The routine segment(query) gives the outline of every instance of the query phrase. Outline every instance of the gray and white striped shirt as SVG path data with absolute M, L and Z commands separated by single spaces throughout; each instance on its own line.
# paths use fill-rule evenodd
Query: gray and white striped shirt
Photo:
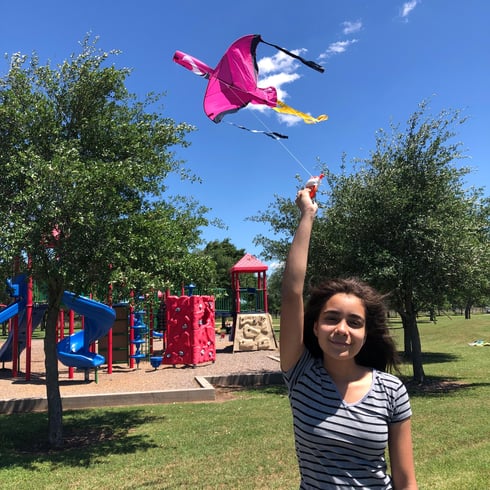
M 292 410 L 296 450 L 301 478 L 300 489 L 345 489 L 349 488 L 392 489 L 391 477 L 386 472 L 385 452 L 388 440 L 388 426 L 393 423 L 400 422 L 412 416 L 408 394 L 404 385 L 396 376 L 373 369 L 372 385 L 364 397 L 355 403 L 344 402 L 335 385 L 323 366 L 322 359 L 313 358 L 306 348 L 304 353 L 296 365 L 284 374 Z

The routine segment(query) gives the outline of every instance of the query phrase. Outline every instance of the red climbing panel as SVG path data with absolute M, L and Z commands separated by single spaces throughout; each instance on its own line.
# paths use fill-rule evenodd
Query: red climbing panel
M 166 299 L 167 315 L 167 322 L 166 343 L 167 347 L 163 357 L 163 364 L 178 365 L 195 365 L 207 362 L 214 362 L 216 357 L 215 336 L 215 302 L 213 296 L 170 296 Z

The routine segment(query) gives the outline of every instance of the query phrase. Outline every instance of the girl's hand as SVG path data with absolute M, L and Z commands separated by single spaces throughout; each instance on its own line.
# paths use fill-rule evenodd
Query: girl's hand
M 318 209 L 318 204 L 311 199 L 310 194 L 310 188 L 305 188 L 298 191 L 296 198 L 296 204 L 300 210 L 302 216 L 309 214 L 315 216 Z

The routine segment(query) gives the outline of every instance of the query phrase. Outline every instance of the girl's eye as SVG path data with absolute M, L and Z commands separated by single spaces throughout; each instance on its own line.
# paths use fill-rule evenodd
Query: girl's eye
M 360 318 L 349 318 L 347 321 L 348 325 L 352 328 L 362 328 L 364 325 L 364 320 Z
M 363 318 L 355 316 L 351 317 L 347 317 L 346 321 L 349 327 L 356 329 L 364 327 L 365 322 Z M 341 315 L 328 315 L 324 317 L 324 321 L 326 325 L 334 326 L 341 322 L 344 317 Z
M 326 316 L 324 319 L 325 323 L 328 325 L 335 325 L 339 323 L 341 321 L 342 317 L 340 316 Z

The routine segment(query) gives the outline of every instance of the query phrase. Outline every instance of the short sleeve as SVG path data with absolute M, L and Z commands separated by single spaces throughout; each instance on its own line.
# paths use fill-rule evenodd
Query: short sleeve
M 394 400 L 393 401 L 393 409 L 391 418 L 390 423 L 395 423 L 400 422 L 412 416 L 411 406 L 407 390 L 404 384 L 398 379 L 398 388 L 393 391 Z

